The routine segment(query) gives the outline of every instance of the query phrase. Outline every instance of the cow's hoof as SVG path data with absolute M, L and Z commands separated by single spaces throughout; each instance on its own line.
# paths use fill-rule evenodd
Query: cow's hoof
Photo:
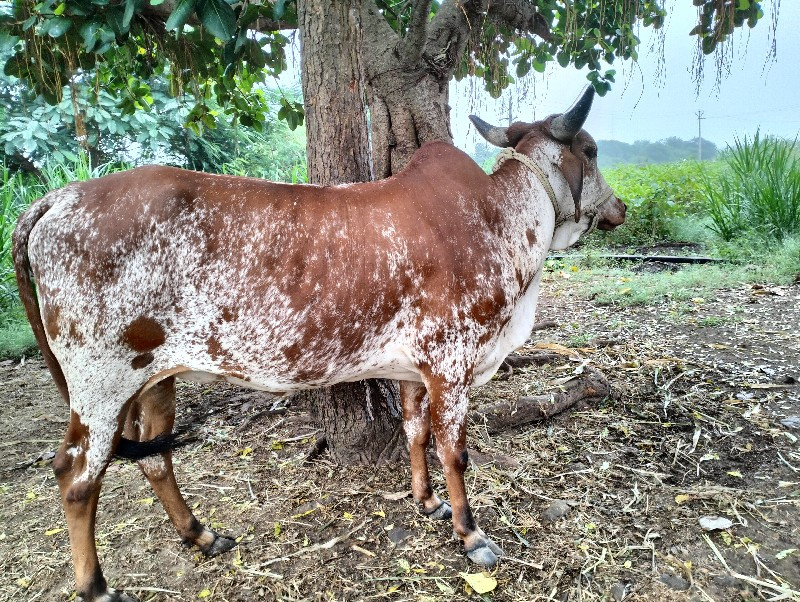
M 236 547 L 237 543 L 234 539 L 228 537 L 215 534 L 215 539 L 210 545 L 201 549 L 202 553 L 207 557 L 213 557 L 224 553 Z
M 437 508 L 430 512 L 425 513 L 426 517 L 436 520 L 444 520 L 452 518 L 452 512 L 451 507 L 449 503 L 443 501 Z
M 484 567 L 491 568 L 497 564 L 498 558 L 505 555 L 502 549 L 489 539 L 487 537 L 481 544 L 471 550 L 467 550 L 467 557 L 473 562 Z

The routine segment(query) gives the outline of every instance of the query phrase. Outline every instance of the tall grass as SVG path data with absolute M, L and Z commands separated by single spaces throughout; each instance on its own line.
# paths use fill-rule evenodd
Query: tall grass
M 710 228 L 725 241 L 756 235 L 768 239 L 779 241 L 790 235 L 800 232 L 800 149 L 797 145 L 797 140 L 790 141 L 760 136 L 757 132 L 751 140 L 745 136 L 743 140 L 737 138 L 725 157 L 726 168 L 722 178 L 706 178 L 704 185 L 705 205 L 711 219 Z
M 34 200 L 44 192 L 44 186 L 34 179 L 19 172 L 12 174 L 4 165 L 0 170 L 2 178 L 2 189 L 0 189 L 0 314 L 5 314 L 17 301 L 17 292 L 11 250 L 11 239 L 19 214 Z
M 43 166 L 39 177 L 19 172 L 12 172 L 5 166 L 0 167 L 0 249 L 0 358 L 8 356 L 18 356 L 36 345 L 19 302 L 16 281 L 11 253 L 12 249 L 12 236 L 18 217 L 31 203 L 51 190 L 61 187 L 71 182 L 84 180 L 104 175 L 124 168 L 126 166 L 107 164 L 91 169 L 85 156 L 79 156 L 60 162 L 51 162 Z

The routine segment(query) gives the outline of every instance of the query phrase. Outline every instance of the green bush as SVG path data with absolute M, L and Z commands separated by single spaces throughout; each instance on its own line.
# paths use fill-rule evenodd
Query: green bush
M 769 239 L 779 240 L 796 233 L 800 233 L 800 158 L 796 140 L 791 142 L 774 138 L 761 138 L 757 132 L 752 139 L 735 140 L 733 147 L 729 147 L 724 159 L 725 169 L 719 178 L 706 178 L 704 185 L 705 206 L 711 219 L 710 228 L 725 241 L 756 235 Z
M 641 166 L 625 166 L 604 170 L 604 176 L 616 195 L 626 203 L 628 210 L 625 224 L 613 232 L 601 235 L 603 242 L 607 244 L 650 244 L 667 239 L 676 240 L 677 224 L 688 217 L 699 216 L 703 209 L 704 182 L 712 175 L 719 172 L 720 166 L 715 162 L 682 161 L 675 163 Z

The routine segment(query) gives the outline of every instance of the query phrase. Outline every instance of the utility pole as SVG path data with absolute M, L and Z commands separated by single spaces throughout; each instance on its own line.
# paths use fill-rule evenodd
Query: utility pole
M 704 111 L 698 110 L 696 113 L 698 121 L 698 161 L 702 161 L 702 136 L 701 123 L 703 119 L 705 119 L 704 115 Z

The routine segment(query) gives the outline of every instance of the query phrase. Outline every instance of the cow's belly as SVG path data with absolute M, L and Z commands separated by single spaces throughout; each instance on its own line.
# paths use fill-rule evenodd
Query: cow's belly
M 513 310 L 512 315 L 506 325 L 499 333 L 496 339 L 475 369 L 474 374 L 473 386 L 481 386 L 490 380 L 508 355 L 526 343 L 534 327 L 541 275 L 541 269 L 535 276 L 530 286 Z
M 207 382 L 224 381 L 244 387 L 280 394 L 333 385 L 343 382 L 351 382 L 374 378 L 381 378 L 421 382 L 421 377 L 406 348 L 397 344 L 391 344 L 369 351 L 363 351 L 352 358 L 331 357 L 325 361 L 319 357 L 306 361 L 301 356 L 294 365 L 289 365 L 281 358 L 269 353 L 266 348 L 261 355 L 251 356 L 247 362 L 233 368 L 227 368 L 204 354 L 183 360 L 174 360 L 166 363 L 173 365 L 184 365 L 188 369 L 178 374 L 180 378 L 197 382 Z

